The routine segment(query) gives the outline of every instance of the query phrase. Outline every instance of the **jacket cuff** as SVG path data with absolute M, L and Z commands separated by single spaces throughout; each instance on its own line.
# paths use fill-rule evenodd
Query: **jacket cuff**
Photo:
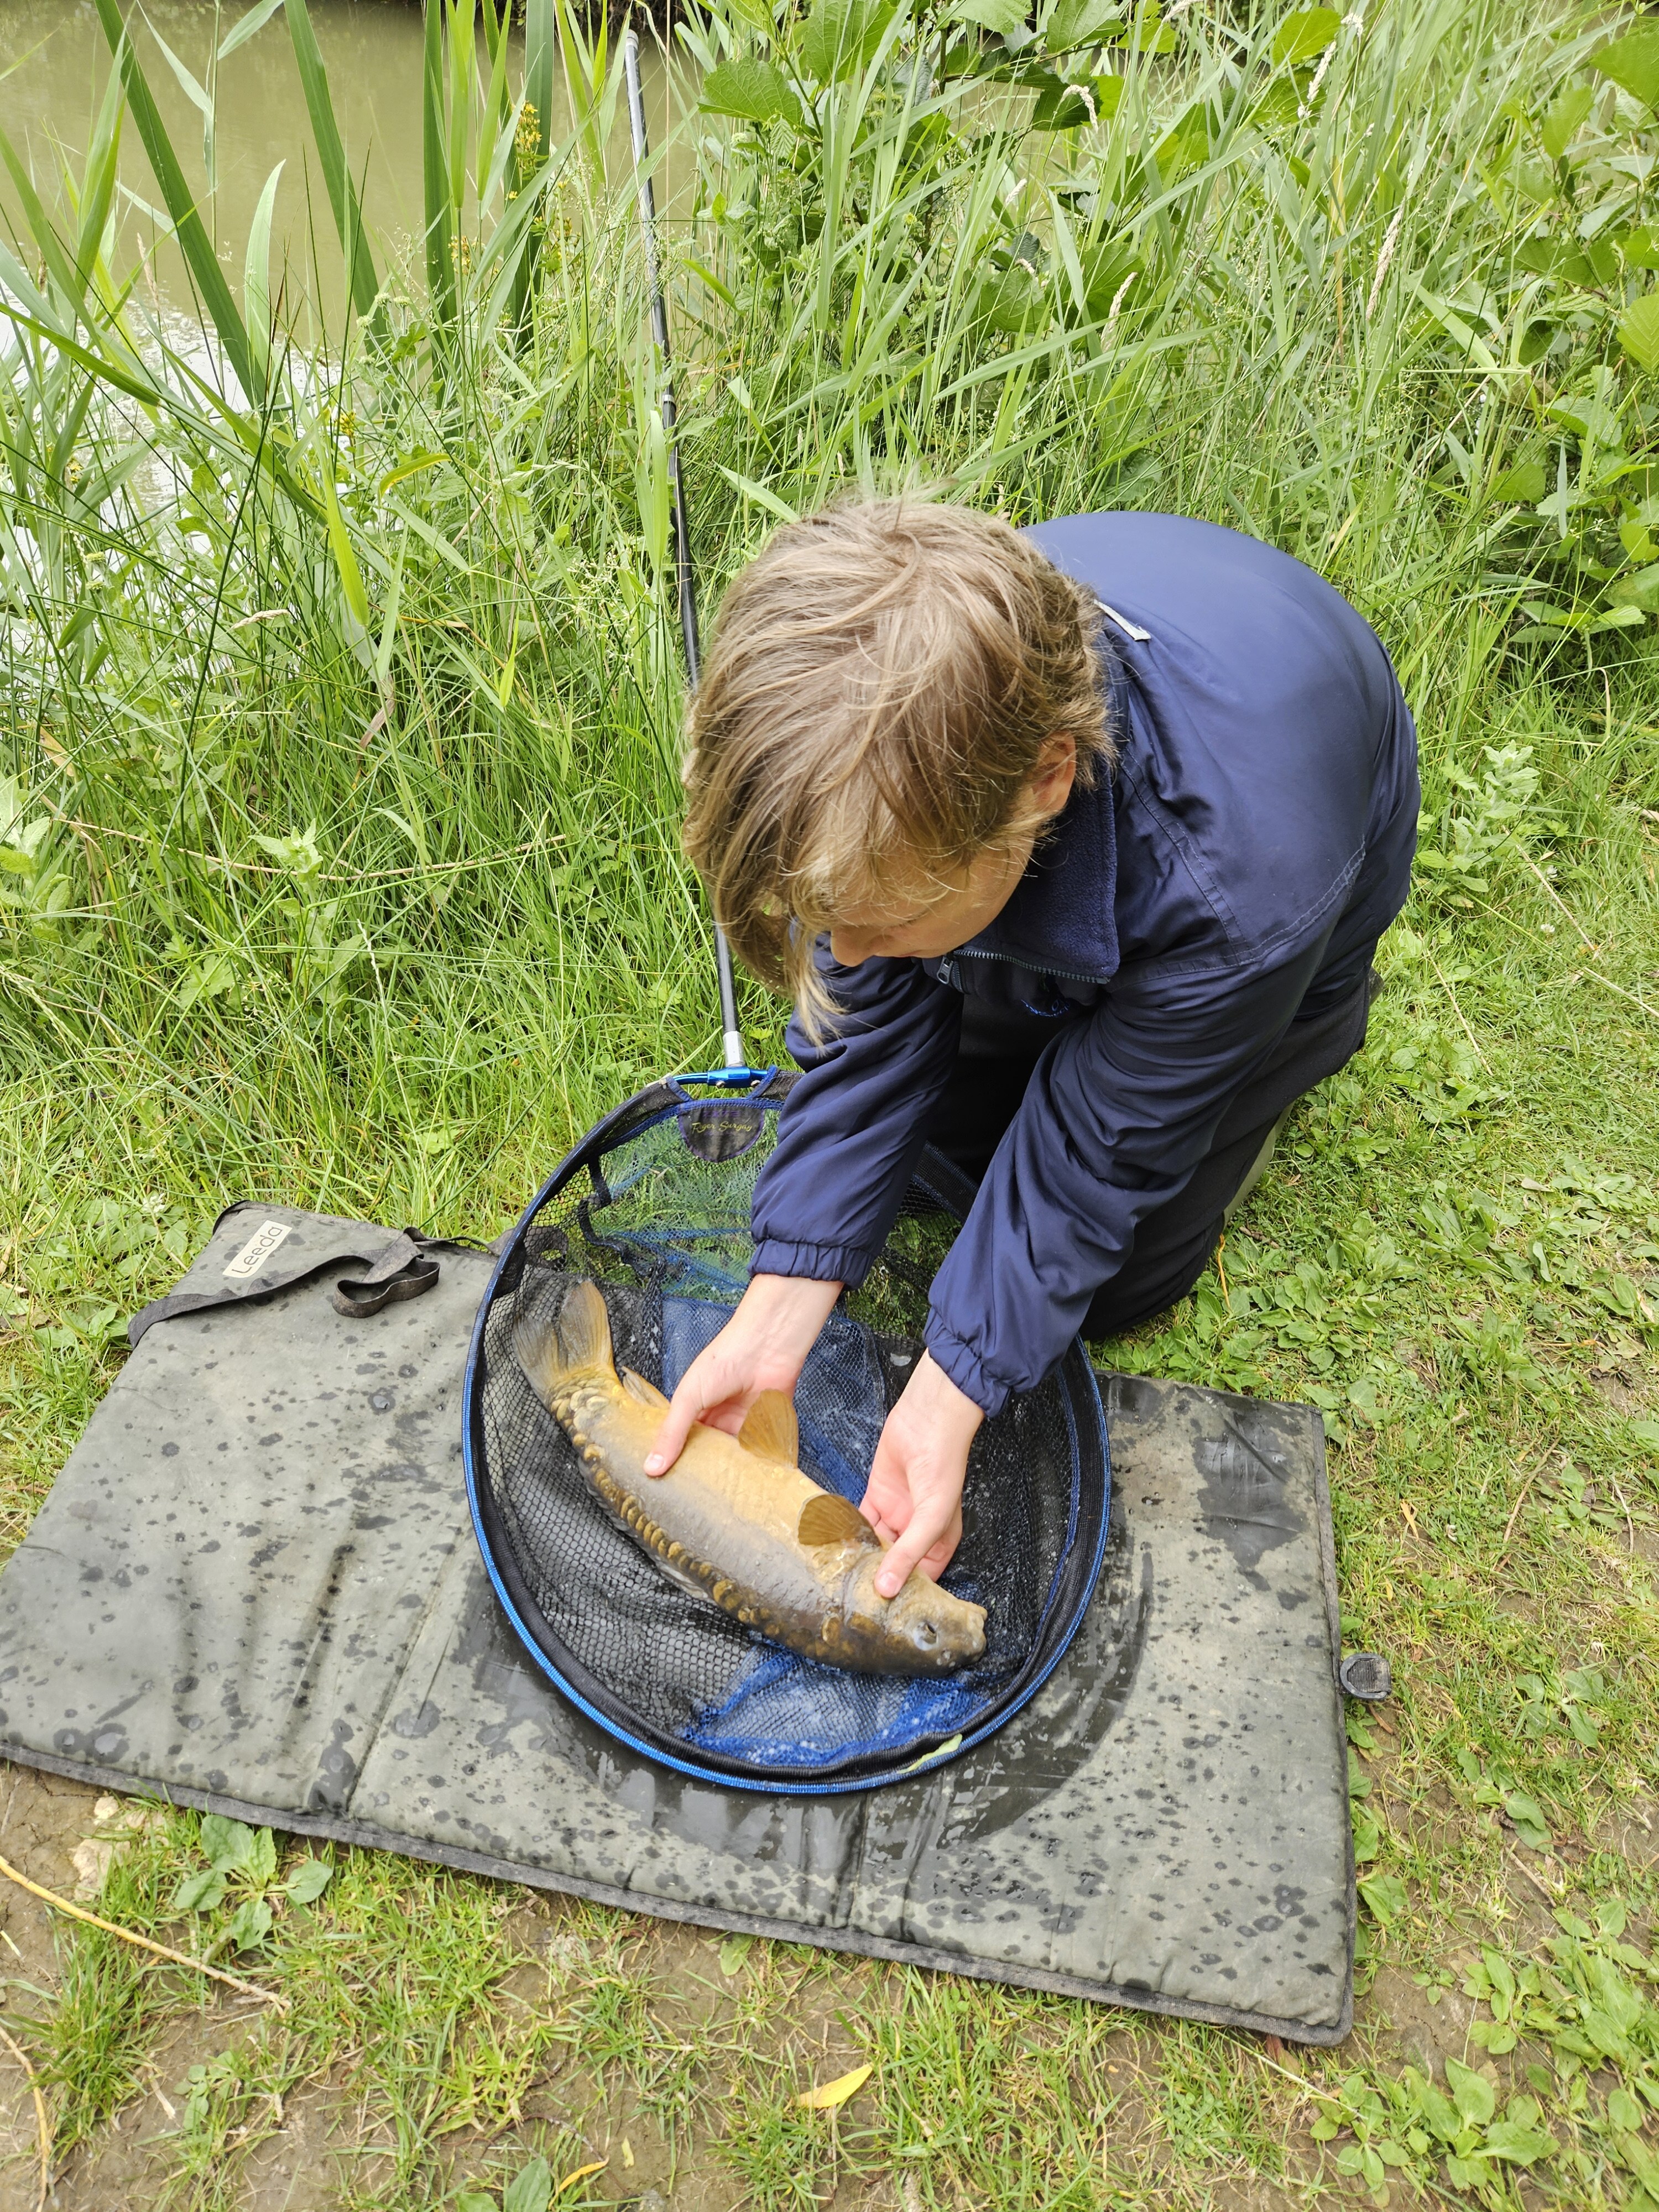
M 757 1240 L 750 1265 L 750 1275 L 763 1273 L 830 1282 L 838 1281 L 850 1287 L 861 1284 L 875 1255 L 863 1247 L 790 1241 L 767 1237 Z
M 923 1337 L 926 1347 L 934 1361 L 953 1383 L 989 1418 L 994 1418 L 1003 1411 L 1010 1394 L 1009 1386 L 996 1381 L 988 1372 L 976 1354 L 943 1323 L 936 1312 L 931 1310 Z

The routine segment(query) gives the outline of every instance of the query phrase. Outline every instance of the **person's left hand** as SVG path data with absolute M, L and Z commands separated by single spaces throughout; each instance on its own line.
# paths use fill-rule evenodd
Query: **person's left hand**
M 949 1563 L 962 1536 L 961 1502 L 969 1445 L 985 1415 L 925 1352 L 905 1389 L 887 1418 L 860 1510 L 890 1548 L 875 1578 L 875 1589 L 883 1597 L 895 1596 L 915 1566 L 935 1581 Z

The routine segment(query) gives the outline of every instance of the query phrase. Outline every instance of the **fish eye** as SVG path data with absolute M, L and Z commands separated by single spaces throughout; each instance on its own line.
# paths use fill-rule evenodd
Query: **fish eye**
M 916 1623 L 913 1634 L 915 1642 L 921 1648 L 930 1648 L 938 1642 L 938 1628 L 933 1621 L 925 1619 Z

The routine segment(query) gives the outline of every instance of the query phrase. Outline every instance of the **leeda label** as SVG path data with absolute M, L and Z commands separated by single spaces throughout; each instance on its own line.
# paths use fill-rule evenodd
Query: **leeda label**
M 292 1232 L 292 1225 L 272 1219 L 266 1219 L 239 1250 L 224 1270 L 226 1279 L 248 1279 L 260 1273 L 267 1261 Z

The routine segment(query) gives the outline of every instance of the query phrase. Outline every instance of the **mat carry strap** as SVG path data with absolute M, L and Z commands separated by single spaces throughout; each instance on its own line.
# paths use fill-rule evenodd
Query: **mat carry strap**
M 127 1333 L 132 1348 L 156 1322 L 201 1311 L 262 1302 L 341 1266 L 362 1269 L 362 1274 L 343 1277 L 335 1285 L 332 1303 L 340 1313 L 350 1318 L 368 1318 L 389 1304 L 421 1296 L 438 1282 L 441 1268 L 432 1252 L 458 1240 L 425 1237 L 415 1228 L 404 1228 L 390 1243 L 372 1254 L 334 1250 L 288 1273 L 264 1273 L 262 1261 L 273 1255 L 283 1237 L 275 1234 L 283 1224 L 269 1221 L 264 1231 L 273 1233 L 264 1251 L 256 1251 L 258 1232 L 232 1267 L 249 1258 L 254 1263 L 245 1269 L 255 1278 L 246 1287 L 173 1291 L 150 1303 L 130 1318 Z
M 440 1263 L 423 1250 L 425 1242 L 413 1228 L 406 1228 L 375 1257 L 363 1276 L 341 1279 L 334 1286 L 331 1300 L 337 1310 L 350 1318 L 367 1318 L 379 1312 L 388 1304 L 406 1301 L 423 1294 L 438 1281 Z

